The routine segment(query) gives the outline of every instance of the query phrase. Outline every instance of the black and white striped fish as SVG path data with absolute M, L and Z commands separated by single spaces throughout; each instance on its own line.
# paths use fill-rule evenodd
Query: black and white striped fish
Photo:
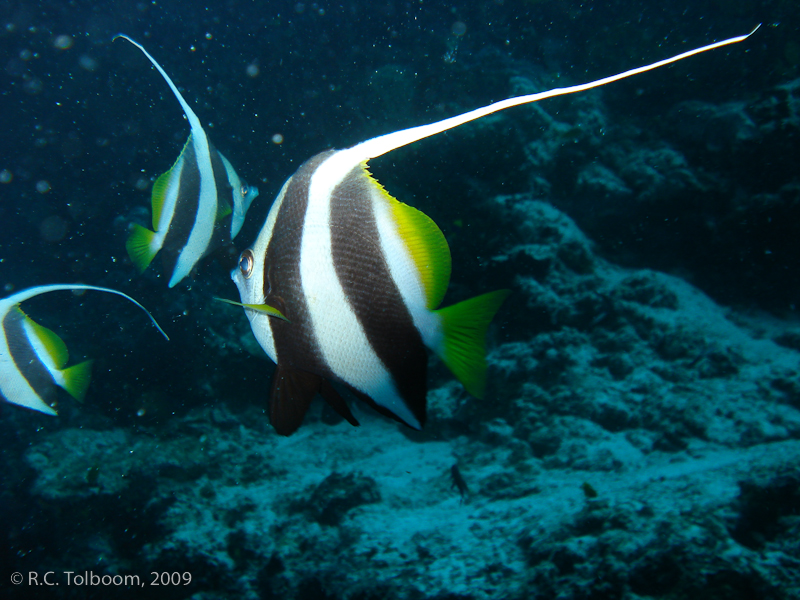
M 484 339 L 488 324 L 509 292 L 503 289 L 438 310 L 448 286 L 451 267 L 449 249 L 440 229 L 423 213 L 394 199 L 368 172 L 367 162 L 392 150 L 506 108 L 593 88 L 746 38 L 741 36 L 699 48 L 675 57 L 586 84 L 509 99 L 440 122 L 387 134 L 344 150 L 324 152 L 310 159 L 284 184 L 254 245 L 241 254 L 238 268 L 232 271 L 241 302 L 259 343 L 277 366 L 271 389 L 270 418 L 277 432 L 288 436 L 299 427 L 313 397 L 318 393 L 352 424 L 358 423 L 330 382 L 342 383 L 381 412 L 419 430 L 425 422 L 427 348 L 439 355 L 468 392 L 481 398 L 485 383 Z
M 63 341 L 52 331 L 36 323 L 20 309 L 19 303 L 47 292 L 74 290 L 94 290 L 122 296 L 143 310 L 165 338 L 169 339 L 150 313 L 139 303 L 128 295 L 113 289 L 79 284 L 59 284 L 32 287 L 0 300 L 0 398 L 10 403 L 20 405 L 50 415 L 56 415 L 56 386 L 61 387 L 80 402 L 84 398 L 90 379 L 91 359 L 65 368 L 68 358 L 68 351 Z
M 187 276 L 198 262 L 211 251 L 231 242 L 241 229 L 249 206 L 258 194 L 258 189 L 241 180 L 228 160 L 214 148 L 204 131 L 198 118 L 186 102 L 168 75 L 142 46 L 128 37 L 122 34 L 115 36 L 125 39 L 140 49 L 164 78 L 181 105 L 190 124 L 191 134 L 173 167 L 157 179 L 152 190 L 152 231 L 135 224 L 126 244 L 129 256 L 139 272 L 143 272 L 158 252 L 163 251 L 165 272 L 170 276 L 169 285 L 170 289 Z

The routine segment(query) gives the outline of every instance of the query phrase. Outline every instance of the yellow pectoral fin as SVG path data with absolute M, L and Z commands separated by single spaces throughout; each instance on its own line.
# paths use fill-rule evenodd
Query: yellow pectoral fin
M 217 223 L 222 220 L 233 212 L 232 207 L 224 200 L 219 202 L 217 209 L 216 218 Z
M 216 300 L 233 305 L 251 309 L 267 315 L 277 317 L 290 323 L 289 319 L 284 316 L 282 312 L 275 308 L 266 304 L 253 304 L 241 303 L 227 299 L 215 297 Z

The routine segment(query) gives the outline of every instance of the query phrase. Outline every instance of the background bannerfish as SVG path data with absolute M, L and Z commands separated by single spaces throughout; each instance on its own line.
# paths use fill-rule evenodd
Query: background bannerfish
M 152 190 L 152 231 L 135 224 L 126 244 L 126 249 L 137 270 L 143 272 L 158 252 L 163 250 L 165 272 L 169 275 L 169 288 L 173 287 L 191 272 L 195 265 L 211 251 L 231 242 L 241 229 L 249 206 L 258 194 L 258 189 L 241 180 L 228 160 L 215 149 L 206 135 L 198 118 L 186 102 L 170 78 L 149 53 L 140 44 L 121 34 L 115 37 L 123 38 L 140 49 L 164 78 L 181 105 L 190 124 L 191 132 L 185 145 L 174 165 L 157 179 Z
M 169 339 L 150 313 L 138 302 L 129 296 L 114 289 L 78 284 L 58 284 L 32 287 L 0 300 L 0 397 L 9 402 L 51 415 L 58 414 L 52 407 L 56 386 L 61 387 L 79 401 L 83 401 L 90 379 L 91 359 L 65 368 L 68 358 L 68 352 L 65 344 L 54 332 L 36 323 L 18 307 L 21 302 L 47 292 L 74 290 L 94 290 L 122 296 L 143 310 L 162 335 Z
M 487 327 L 509 292 L 502 289 L 438 310 L 450 282 L 450 252 L 441 230 L 423 213 L 394 199 L 368 172 L 367 161 L 395 149 L 506 108 L 594 88 L 725 45 L 742 41 L 753 33 L 711 44 L 664 60 L 589 83 L 509 99 L 438 122 L 382 135 L 341 151 L 326 151 L 310 159 L 284 184 L 254 245 L 241 254 L 239 265 L 231 274 L 240 294 L 242 304 L 260 345 L 277 365 L 271 389 L 270 418 L 278 434 L 289 435 L 299 427 L 314 396 L 319 392 L 350 424 L 358 423 L 329 381 L 342 383 L 379 411 L 419 430 L 425 422 L 427 382 L 427 347 L 439 356 L 472 395 L 483 396 L 486 372 L 484 343 Z

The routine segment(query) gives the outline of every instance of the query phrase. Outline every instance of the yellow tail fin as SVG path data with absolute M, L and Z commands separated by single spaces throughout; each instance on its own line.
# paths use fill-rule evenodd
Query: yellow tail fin
M 64 369 L 61 373 L 64 379 L 63 388 L 74 398 L 79 402 L 83 402 L 91 379 L 91 374 L 92 360 L 88 360 Z
M 485 339 L 488 326 L 495 314 L 511 291 L 504 289 L 488 293 L 435 311 L 441 318 L 444 336 L 442 345 L 438 353 L 448 367 L 469 393 L 478 398 L 482 398 L 485 390 L 486 376 Z

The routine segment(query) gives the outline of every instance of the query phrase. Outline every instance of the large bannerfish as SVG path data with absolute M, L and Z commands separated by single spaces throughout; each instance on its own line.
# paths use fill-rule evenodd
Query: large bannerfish
M 231 242 L 241 229 L 249 206 L 258 194 L 258 188 L 249 185 L 239 177 L 229 161 L 211 144 L 199 120 L 164 70 L 142 46 L 122 33 L 115 38 L 123 38 L 141 50 L 166 81 L 181 105 L 190 124 L 191 132 L 184 147 L 172 168 L 160 176 L 153 185 L 151 198 L 153 231 L 135 224 L 126 244 L 126 248 L 133 264 L 141 274 L 159 251 L 163 251 L 165 271 L 169 277 L 169 288 L 173 287 L 190 273 L 196 264 L 210 252 Z
M 436 224 L 421 212 L 395 199 L 368 173 L 367 161 L 400 147 L 507 108 L 597 87 L 747 38 L 742 36 L 701 47 L 677 56 L 590 83 L 513 98 L 435 123 L 376 137 L 347 149 L 325 151 L 308 160 L 283 186 L 254 245 L 242 253 L 232 277 L 239 291 L 242 305 L 260 345 L 277 365 L 271 389 L 270 419 L 278 434 L 289 435 L 299 427 L 314 396 L 318 393 L 352 424 L 358 423 L 331 382 L 341 383 L 376 409 L 418 430 L 425 424 L 427 348 L 439 356 L 471 395 L 482 397 L 486 380 L 485 335 L 490 321 L 509 291 L 496 291 L 444 308 L 438 309 L 448 287 L 451 265 L 448 245 Z
M 68 353 L 66 346 L 57 334 L 35 322 L 18 307 L 21 302 L 45 293 L 59 291 L 93 290 L 122 296 L 144 311 L 162 335 L 169 339 L 150 313 L 138 302 L 126 294 L 113 289 L 80 284 L 56 284 L 29 288 L 0 300 L 0 398 L 8 402 L 29 408 L 50 415 L 56 415 L 56 386 L 61 387 L 80 402 L 85 395 L 90 379 L 91 359 L 66 368 Z

